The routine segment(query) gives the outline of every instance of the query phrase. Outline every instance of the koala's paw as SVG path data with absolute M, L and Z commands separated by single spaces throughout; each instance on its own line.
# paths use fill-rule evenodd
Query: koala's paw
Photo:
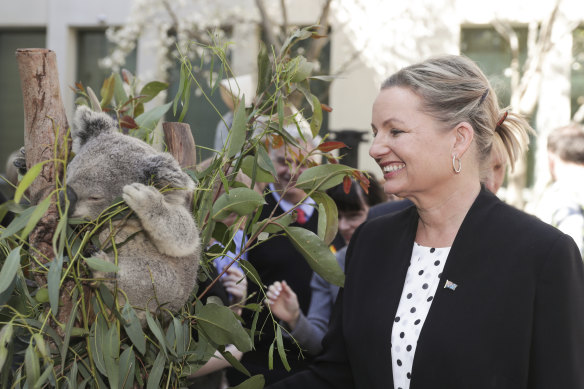
M 148 209 L 155 207 L 162 195 L 157 189 L 151 186 L 147 186 L 140 183 L 135 183 L 124 186 L 122 197 L 129 207 L 139 214 L 140 214 L 142 210 Z
M 13 159 L 13 164 L 17 169 L 19 173 L 19 174 L 24 175 L 27 173 L 25 148 L 21 147 L 17 156 Z
M 91 284 L 92 287 L 97 287 L 100 281 L 105 282 L 111 281 L 111 279 L 115 278 L 115 273 L 111 273 L 94 270 L 92 272 L 92 276 L 94 280 Z M 92 253 L 90 257 L 95 257 L 103 260 L 109 262 L 113 262 L 112 259 L 103 251 L 99 250 Z

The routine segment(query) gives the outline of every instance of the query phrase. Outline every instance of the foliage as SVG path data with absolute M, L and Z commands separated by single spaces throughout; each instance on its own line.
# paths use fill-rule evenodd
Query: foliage
M 236 368 L 249 375 L 247 371 L 224 347 L 231 343 L 244 352 L 252 348 L 256 325 L 246 329 L 236 313 L 213 298 L 206 299 L 207 290 L 194 290 L 190 301 L 175 315 L 146 313 L 145 323 L 141 323 L 131 304 L 120 305 L 117 295 L 123 290 L 111 290 L 92 277 L 91 271 L 115 272 L 118 267 L 87 254 L 91 246 L 100 247 L 96 237 L 102 226 L 131 215 L 122 199 L 117 200 L 94 221 L 68 219 L 68 202 L 55 200 L 58 194 L 66 197 L 65 182 L 59 179 L 50 194 L 36 204 L 26 206 L 13 200 L 0 206 L 0 216 L 7 210 L 15 211 L 16 217 L 8 227 L 0 229 L 0 299 L 2 328 L 0 332 L 0 379 L 2 387 L 30 388 L 45 387 L 81 388 L 184 387 L 188 378 L 218 351 Z M 257 97 L 248 108 L 243 95 L 236 109 L 234 121 L 225 145 L 205 167 L 189 173 L 198 184 L 193 201 L 193 215 L 200 228 L 204 251 L 200 279 L 205 279 L 214 258 L 232 252 L 237 226 L 243 225 L 250 238 L 232 262 L 237 261 L 243 252 L 276 235 L 286 235 L 303 254 L 312 268 L 332 283 L 342 285 L 344 276 L 327 246 L 336 233 L 336 206 L 323 190 L 344 181 L 349 176 L 359 178 L 364 186 L 367 180 L 360 172 L 338 163 L 331 152 L 344 146 L 339 142 L 323 142 L 315 149 L 305 149 L 299 140 L 314 137 L 319 132 L 322 115 L 321 103 L 310 91 L 309 81 L 312 65 L 301 56 L 291 58 L 286 50 L 270 59 L 270 49 L 263 47 L 258 57 L 259 67 Z M 121 131 L 150 141 L 152 130 L 172 106 L 175 111 L 188 107 L 188 96 L 180 90 L 175 100 L 148 110 L 143 106 L 167 87 L 164 83 L 150 82 L 140 89 L 131 74 L 123 70 L 121 74 L 115 73 L 104 82 L 99 99 L 81 84 L 76 85 L 79 98 L 77 102 L 108 111 L 118 119 Z M 269 147 L 288 147 L 308 169 L 298 177 L 297 185 L 316 201 L 319 208 L 319 230 L 317 234 L 290 225 L 295 217 L 292 212 L 258 221 L 259 211 L 264 202 L 262 194 L 254 189 L 257 185 L 273 180 L 275 170 L 269 155 Z M 27 237 L 51 204 L 57 205 L 59 216 L 52 241 L 54 258 L 43 258 L 35 247 L 28 246 Z M 288 97 L 296 90 L 302 93 L 313 112 L 288 113 Z M 185 52 L 181 57 L 183 91 L 191 83 L 200 83 L 190 71 L 192 67 Z M 42 169 L 38 164 L 30 169 L 17 187 L 18 201 Z M 300 40 L 315 38 L 313 26 L 294 33 L 286 44 L 291 47 Z M 277 336 L 274 342 L 278 355 L 286 366 L 286 352 L 282 345 L 282 328 L 273 320 Z M 226 75 L 233 74 L 219 48 L 207 45 Z M 262 285 L 258 272 L 249 263 L 240 262 L 249 281 Z M 262 388 L 262 376 L 253 376 L 238 388 Z M 68 318 L 60 322 L 57 315 L 65 309 L 71 309 Z M 260 312 L 261 306 L 242 303 L 244 309 Z M 69 156 L 55 157 L 54 162 L 66 166 Z M 316 166 L 313 157 L 320 157 L 330 163 Z M 307 126 L 299 119 L 310 114 Z M 228 225 L 225 217 L 235 217 L 236 221 Z M 251 181 L 241 180 L 239 172 L 247 175 Z

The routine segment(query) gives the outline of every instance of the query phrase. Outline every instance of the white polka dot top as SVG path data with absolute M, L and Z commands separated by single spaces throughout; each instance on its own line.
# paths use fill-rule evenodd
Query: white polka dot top
M 421 246 L 414 242 L 411 261 L 407 273 L 404 286 L 391 333 L 391 349 L 393 373 L 394 389 L 409 389 L 412 373 L 412 367 L 419 335 L 426 318 L 439 283 L 440 279 L 450 248 L 433 248 Z

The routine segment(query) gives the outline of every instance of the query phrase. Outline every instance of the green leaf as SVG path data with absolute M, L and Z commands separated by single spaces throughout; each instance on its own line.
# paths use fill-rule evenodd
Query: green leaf
M 148 326 L 158 341 L 159 346 L 164 353 L 164 355 L 167 359 L 167 346 L 165 338 L 161 328 L 157 321 L 153 317 L 147 309 L 146 313 L 146 317 Z
M 125 90 L 124 89 L 123 85 L 123 81 L 119 73 L 115 73 L 114 77 L 115 81 L 114 92 L 114 97 L 117 105 L 120 106 L 125 103 L 128 99 L 128 97 Z
M 141 96 L 145 96 L 145 98 L 142 98 L 142 102 L 145 103 L 150 101 L 156 97 L 160 92 L 167 89 L 170 84 L 162 82 L 157 81 L 153 81 L 146 84 L 141 90 L 139 94 Z
M 151 130 L 155 128 L 157 124 L 164 116 L 171 106 L 173 102 L 169 102 L 169 103 L 156 107 L 148 111 L 143 113 L 135 118 L 136 123 L 142 128 L 149 130 Z
M 131 305 L 126 301 L 121 313 L 124 320 L 124 329 L 126 333 L 134 345 L 141 354 L 144 355 L 146 351 L 146 342 L 145 335 L 142 329 L 140 321 L 135 311 Z
M 271 158 L 268 152 L 264 147 L 262 143 L 257 149 L 258 159 L 258 164 L 262 169 L 271 173 L 274 177 L 278 175 L 277 174 Z
M 277 129 L 282 130 L 284 122 L 285 117 L 284 110 L 284 105 L 283 100 L 281 96 L 278 96 L 277 104 L 278 124 L 279 128 Z
M 234 344 L 240 351 L 245 352 L 251 350 L 251 340 L 249 335 L 243 328 L 233 313 L 229 308 L 212 303 L 207 304 L 199 307 L 199 311 L 196 315 L 199 327 L 204 333 L 208 337 L 215 343 L 219 345 Z M 197 305 L 202 305 L 199 301 Z
M 134 384 L 134 379 L 136 360 L 135 355 L 132 348 L 129 347 L 122 353 L 119 359 L 120 362 L 119 365 L 120 366 L 119 371 L 123 373 L 120 374 L 119 387 L 123 389 L 132 389 Z
M 316 191 L 311 194 L 311 198 L 319 205 L 319 213 L 318 234 L 325 243 L 325 244 L 330 245 L 336 236 L 338 231 L 338 209 L 333 199 L 329 195 L 324 192 Z M 321 206 L 324 211 L 323 213 L 321 210 Z
M 149 375 L 147 385 L 147 389 L 159 389 L 160 381 L 161 380 L 165 365 L 165 354 L 159 352 L 153 365 Z
M 291 81 L 295 83 L 301 82 L 307 79 L 311 74 L 315 64 L 307 61 L 305 57 L 299 55 L 290 62 L 290 67 L 291 67 L 290 71 L 292 72 Z
M 65 329 L 65 335 L 61 349 L 61 361 L 65 361 L 66 359 L 73 327 L 76 317 L 77 310 L 81 300 L 77 300 L 77 302 L 74 306 L 67 323 Z M 61 364 L 61 373 L 63 376 L 64 372 L 65 364 Z
M 251 235 L 255 235 L 258 230 L 262 229 L 262 231 L 271 234 L 273 234 L 283 230 L 283 226 L 287 226 L 291 224 L 294 220 L 294 218 L 291 213 L 289 213 L 280 217 L 276 220 L 272 218 L 265 219 L 253 225 L 251 231 Z
M 60 282 L 63 262 L 63 259 L 61 255 L 59 255 L 49 264 L 49 270 L 47 278 L 47 284 L 50 304 L 52 313 L 56 316 L 58 311 L 59 303 Z
M 103 109 L 107 107 L 111 102 L 114 95 L 115 87 L 115 78 L 113 73 L 111 76 L 105 79 L 102 85 L 100 92 L 102 99 L 99 106 Z
M 37 206 L 33 206 L 28 208 L 18 215 L 9 225 L 2 233 L 1 237 L 2 239 L 7 238 L 15 234 L 26 226 L 31 216 L 34 212 Z
M 25 353 L 25 358 L 26 380 L 27 384 L 29 388 L 33 388 L 35 383 L 38 381 L 40 374 L 40 365 L 37 354 L 34 350 L 34 346 L 32 342 L 28 346 Z
M 312 136 L 315 137 L 319 134 L 322 124 L 323 116 L 321 104 L 318 98 L 314 95 L 312 95 L 313 109 L 313 114 L 310 121 L 310 125 Z
M 312 232 L 304 228 L 291 226 L 285 228 L 286 233 L 294 246 L 304 257 L 312 269 L 330 283 L 342 287 L 344 283 L 344 274 L 336 260 L 335 256 L 330 250 L 327 245 Z
M 260 389 L 264 388 L 265 383 L 265 379 L 263 375 L 259 374 L 261 375 L 256 375 L 249 378 L 240 384 L 236 386 L 232 387 L 229 388 L 231 389 Z
M 97 257 L 90 257 L 85 259 L 86 264 L 93 270 L 108 273 L 112 272 L 114 273 L 118 271 L 118 267 L 113 263 Z
M 272 69 L 269 57 L 268 51 L 264 42 L 260 41 L 260 46 L 257 58 L 258 74 L 258 82 L 256 92 L 256 96 L 262 95 L 269 87 L 272 76 Z
M 289 364 L 287 360 L 284 346 L 283 341 L 281 328 L 278 324 L 276 332 L 276 337 L 277 349 L 281 360 L 286 370 L 286 371 L 290 371 L 291 369 Z
M 107 322 L 105 320 L 102 314 L 98 313 L 96 319 L 96 320 L 93 324 L 90 331 L 90 347 L 93 359 L 94 364 L 102 374 L 107 375 L 105 366 L 104 357 L 103 346 L 108 330 Z
M 117 324 L 112 324 L 106 335 L 105 341 L 103 345 L 103 355 L 105 367 L 109 383 L 111 389 L 117 389 L 120 381 L 119 360 L 120 342 Z
M 1 293 L 8 289 L 11 285 L 16 275 L 17 271 L 20 266 L 20 252 L 21 246 L 18 246 L 10 252 L 4 263 L 0 272 L 0 293 Z
M 253 265 L 248 261 L 243 260 L 245 261 L 240 261 L 238 262 L 245 274 L 248 280 L 249 280 L 254 283 L 261 288 L 263 285 L 261 281 L 259 274 Z
M 241 171 L 249 177 L 253 179 L 254 166 L 255 168 L 255 181 L 264 183 L 275 182 L 275 174 L 271 174 L 254 163 L 255 159 L 252 155 L 248 155 L 243 158 L 241 165 Z
M 229 141 L 229 145 L 228 150 L 226 155 L 228 159 L 238 154 L 241 150 L 244 144 L 246 135 L 246 130 L 247 126 L 246 119 L 247 119 L 245 109 L 245 95 L 242 95 L 235 111 L 232 126 L 230 130 Z
M 290 48 L 296 41 L 300 40 L 304 40 L 310 38 L 314 33 L 310 30 L 315 28 L 314 24 L 313 26 L 309 26 L 302 29 L 297 29 L 293 34 L 288 37 L 282 46 L 280 53 L 280 56 L 283 57 Z
M 307 190 L 318 190 L 323 191 L 339 184 L 342 183 L 344 176 L 349 175 L 354 169 L 345 165 L 337 164 L 326 164 L 312 167 L 301 173 L 296 183 L 296 188 Z
M 24 240 L 37 224 L 40 219 L 44 216 L 51 204 L 51 196 L 44 199 L 36 206 L 29 219 L 26 225 L 21 234 L 21 238 Z
M 35 389 L 39 388 L 38 389 L 42 388 L 45 383 L 50 377 L 53 373 L 53 364 L 52 362 L 47 365 L 47 366 L 35 383 L 33 387 Z
M 41 172 L 43 165 L 50 161 L 43 161 L 38 163 L 31 167 L 23 177 L 21 181 L 17 187 L 14 195 L 14 199 L 15 203 L 20 203 L 21 200 L 24 193 Z
M 78 368 L 77 359 L 75 359 L 69 372 L 68 379 L 68 389 L 75 389 L 77 388 L 78 376 L 77 378 L 78 372 Z
M 249 215 L 259 206 L 265 203 L 263 196 L 254 190 L 247 188 L 234 188 L 228 193 L 222 194 L 213 205 L 211 214 L 213 219 L 220 220 L 225 218 L 234 212 L 240 216 Z

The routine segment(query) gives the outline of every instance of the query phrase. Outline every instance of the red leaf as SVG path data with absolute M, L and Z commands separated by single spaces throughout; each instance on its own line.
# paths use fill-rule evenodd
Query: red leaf
M 332 164 L 339 164 L 338 160 L 334 157 L 330 156 L 327 156 L 327 161 Z
M 124 128 L 132 129 L 136 129 L 140 127 L 138 125 L 131 116 L 127 115 L 120 117 L 120 126 Z
M 126 69 L 122 69 L 121 71 L 123 80 L 126 84 L 131 84 L 132 80 L 132 73 Z
M 343 189 L 346 194 L 349 194 L 352 183 L 350 177 L 346 176 L 343 179 Z
M 330 152 L 330 151 L 346 147 L 348 148 L 348 146 L 342 142 L 334 141 L 329 141 L 321 144 L 317 147 L 317 149 L 323 152 Z
M 326 111 L 327 112 L 332 112 L 333 109 L 329 105 L 321 103 L 321 106 L 322 110 Z

